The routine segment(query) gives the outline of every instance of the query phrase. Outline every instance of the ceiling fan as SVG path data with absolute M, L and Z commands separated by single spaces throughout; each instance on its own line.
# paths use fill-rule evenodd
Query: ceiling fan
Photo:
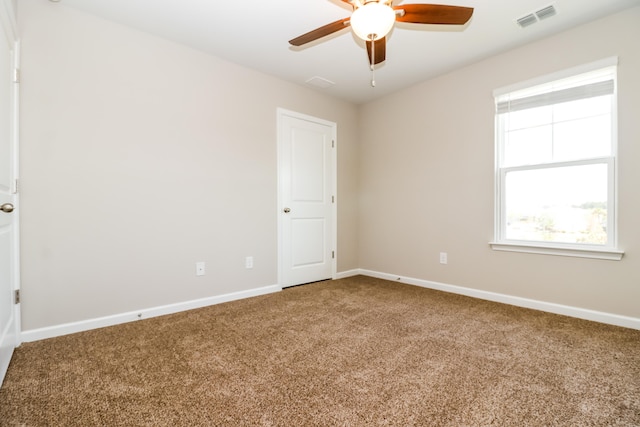
M 386 59 L 386 37 L 396 21 L 420 24 L 464 25 L 471 18 L 474 9 L 469 7 L 429 4 L 409 4 L 397 6 L 392 5 L 393 0 L 341 0 L 352 6 L 353 11 L 350 17 L 339 20 L 323 26 L 304 34 L 289 41 L 292 46 L 301 46 L 331 34 L 349 26 L 359 38 L 365 40 L 371 69 Z M 376 84 L 372 81 L 372 86 Z

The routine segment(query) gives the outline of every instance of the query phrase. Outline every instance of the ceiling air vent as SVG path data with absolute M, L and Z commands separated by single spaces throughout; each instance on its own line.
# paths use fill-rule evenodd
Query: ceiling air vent
M 335 83 L 327 79 L 318 76 L 314 76 L 306 81 L 306 84 L 320 88 L 328 88 L 334 85 L 335 85 Z
M 556 15 L 557 13 L 554 5 L 550 5 L 535 12 L 526 15 L 516 19 L 517 24 L 522 28 L 529 26 L 537 22 L 548 18 Z
M 537 22 L 537 18 L 534 14 L 531 14 L 527 15 L 517 19 L 517 24 L 521 27 L 523 28 L 533 24 Z
M 548 6 L 535 12 L 535 14 L 539 20 L 542 20 L 553 16 L 556 15 L 556 10 L 553 4 Z

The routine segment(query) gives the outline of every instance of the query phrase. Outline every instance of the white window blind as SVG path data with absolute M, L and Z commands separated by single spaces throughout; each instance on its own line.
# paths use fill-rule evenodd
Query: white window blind
M 614 90 L 614 79 L 603 81 L 551 92 L 519 98 L 502 100 L 497 102 L 497 114 L 506 113 L 567 102 L 593 97 L 613 94 Z

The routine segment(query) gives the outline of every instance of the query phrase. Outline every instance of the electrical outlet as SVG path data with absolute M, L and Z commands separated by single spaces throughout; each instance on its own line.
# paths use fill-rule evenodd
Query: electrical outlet
M 201 276 L 205 275 L 205 262 L 197 262 L 196 265 L 196 276 Z
M 447 264 L 448 260 L 448 257 L 446 252 L 440 252 L 440 263 L 443 264 Z
M 245 268 L 248 269 L 252 269 L 253 267 L 253 257 L 251 256 L 247 256 L 245 259 Z

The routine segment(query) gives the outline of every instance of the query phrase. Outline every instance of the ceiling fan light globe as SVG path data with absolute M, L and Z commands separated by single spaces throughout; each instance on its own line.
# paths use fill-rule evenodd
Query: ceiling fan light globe
M 350 25 L 356 35 L 360 38 L 367 41 L 380 39 L 386 36 L 392 28 L 395 21 L 395 13 L 393 9 L 386 4 L 375 2 L 370 2 L 356 9 L 351 16 L 350 21 Z

